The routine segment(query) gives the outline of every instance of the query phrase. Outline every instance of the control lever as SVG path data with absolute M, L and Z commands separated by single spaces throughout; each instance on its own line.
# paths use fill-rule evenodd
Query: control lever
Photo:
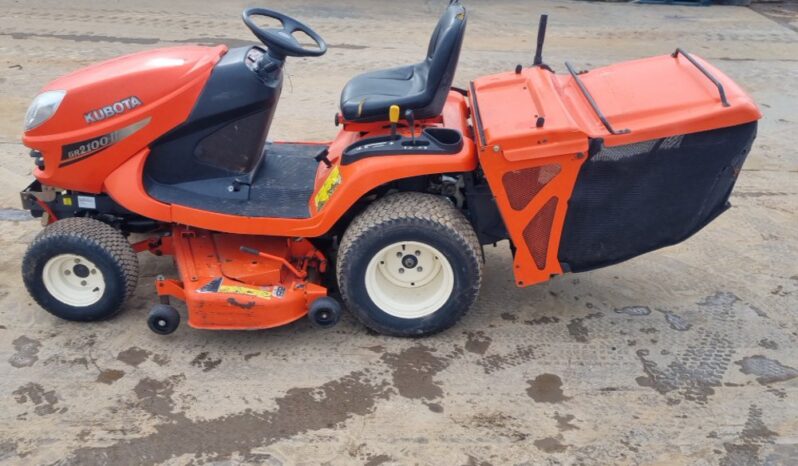
M 395 139 L 397 132 L 397 124 L 399 120 L 400 108 L 398 105 L 391 105 L 389 109 L 389 117 L 391 132 L 391 138 Z
M 317 162 L 323 162 L 328 169 L 332 164 L 328 157 L 329 153 L 327 148 L 324 148 L 323 150 L 319 152 L 315 157 L 314 155 L 314 160 Z
M 415 131 L 415 126 L 414 113 L 412 109 L 408 109 L 405 113 L 405 118 L 408 124 L 411 134 L 411 146 L 416 146 Z
M 299 270 L 290 263 L 286 258 L 266 253 L 250 247 L 242 246 L 239 248 L 241 252 L 265 258 L 266 259 L 278 262 L 284 266 L 296 276 L 301 279 L 306 277 L 307 273 L 303 270 Z

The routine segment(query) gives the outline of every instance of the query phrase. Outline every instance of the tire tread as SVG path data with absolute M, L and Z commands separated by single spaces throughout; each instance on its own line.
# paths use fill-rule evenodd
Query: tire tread
M 133 295 L 138 281 L 139 271 L 138 259 L 129 242 L 123 234 L 111 226 L 98 220 L 84 217 L 70 217 L 52 223 L 39 232 L 29 246 L 23 259 L 22 268 L 26 288 L 31 295 L 40 305 L 44 304 L 31 288 L 32 281 L 30 275 L 35 273 L 33 266 L 35 262 L 31 256 L 37 244 L 47 241 L 53 241 L 61 238 L 70 237 L 88 247 L 100 248 L 108 253 L 121 270 L 124 283 L 124 295 L 122 303 Z M 118 313 L 121 307 L 121 305 L 106 317 L 110 317 Z
M 348 295 L 346 283 L 347 279 L 344 273 L 360 240 L 375 229 L 387 227 L 396 224 L 410 222 L 441 230 L 452 237 L 468 255 L 468 259 L 476 265 L 476 276 L 470 289 L 463 291 L 469 295 L 468 302 L 473 303 L 478 295 L 482 279 L 482 261 L 481 246 L 475 231 L 464 215 L 446 198 L 431 194 L 416 192 L 403 192 L 389 195 L 377 200 L 351 222 L 344 235 L 339 246 L 336 267 L 336 273 L 342 297 L 362 323 L 379 332 L 399 336 L 415 336 L 430 335 L 446 329 L 441 328 L 418 335 L 399 332 L 383 328 L 377 328 L 371 323 L 364 319 L 363 313 Z M 464 308 L 450 325 L 455 323 L 466 313 Z

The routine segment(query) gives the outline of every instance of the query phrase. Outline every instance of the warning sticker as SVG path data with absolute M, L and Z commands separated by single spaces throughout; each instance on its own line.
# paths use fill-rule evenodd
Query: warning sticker
M 224 284 L 222 278 L 219 277 L 212 280 L 196 291 L 200 293 L 221 293 L 245 295 L 265 299 L 271 299 L 272 297 L 281 298 L 285 295 L 285 288 L 281 286 L 267 287 L 254 287 L 239 285 L 234 285 Z
M 241 286 L 227 285 L 221 285 L 218 290 L 219 293 L 226 293 L 244 295 L 262 298 L 265 299 L 271 299 L 272 295 L 272 291 L 260 289 Z
M 78 207 L 86 209 L 96 209 L 96 201 L 93 196 L 77 195 L 77 201 Z
M 323 184 L 317 193 L 314 198 L 314 202 L 317 212 L 322 210 L 323 208 L 330 199 L 338 187 L 342 182 L 342 177 L 339 169 L 339 165 L 336 165 L 331 171 L 325 180 Z

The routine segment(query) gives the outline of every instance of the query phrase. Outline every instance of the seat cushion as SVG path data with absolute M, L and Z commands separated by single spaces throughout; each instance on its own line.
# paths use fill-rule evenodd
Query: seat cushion
M 436 26 L 431 38 L 426 58 L 417 64 L 370 72 L 359 75 L 350 80 L 344 88 L 341 97 L 341 112 L 345 120 L 359 122 L 388 121 L 390 105 L 399 105 L 401 113 L 412 108 L 416 119 L 426 119 L 438 116 L 442 110 L 453 80 L 463 38 L 466 23 L 465 10 L 456 0 L 452 0 Z
M 390 106 L 396 104 L 403 110 L 420 108 L 428 104 L 430 96 L 425 93 L 427 86 L 427 72 L 424 63 L 364 73 L 351 79 L 343 89 L 341 97 L 341 109 L 343 117 L 350 121 L 370 121 L 387 120 Z M 416 118 L 426 118 L 430 116 L 416 115 Z

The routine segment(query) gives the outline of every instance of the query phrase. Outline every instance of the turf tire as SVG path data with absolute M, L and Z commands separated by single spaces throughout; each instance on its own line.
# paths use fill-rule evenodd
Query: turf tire
M 337 256 L 336 273 L 342 297 L 349 310 L 367 327 L 382 334 L 404 337 L 416 337 L 434 334 L 453 326 L 475 302 L 481 285 L 482 263 L 481 246 L 471 225 L 461 212 L 446 198 L 430 194 L 407 192 L 387 196 L 376 201 L 351 222 L 343 236 Z M 372 258 L 387 246 L 404 241 L 421 243 L 434 247 L 447 259 L 453 271 L 453 287 L 444 304 L 432 313 L 418 318 L 404 318 L 393 315 L 380 308 L 370 296 L 366 284 L 367 269 Z
M 100 221 L 89 218 L 74 217 L 57 221 L 49 225 L 37 235 L 28 248 L 22 262 L 22 271 L 23 281 L 29 293 L 40 306 L 52 314 L 65 320 L 86 322 L 107 319 L 118 313 L 124 303 L 134 292 L 138 278 L 138 261 L 136 255 L 128 241 L 119 231 Z M 53 258 L 63 254 L 72 254 L 83 257 L 95 264 L 104 281 L 105 288 L 98 301 L 86 306 L 74 306 L 61 301 L 48 291 L 43 275 L 45 265 Z

